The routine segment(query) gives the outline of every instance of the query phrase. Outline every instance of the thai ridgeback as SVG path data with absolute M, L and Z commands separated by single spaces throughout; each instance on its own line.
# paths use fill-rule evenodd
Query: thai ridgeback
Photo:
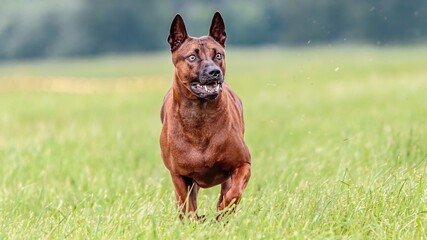
M 166 94 L 161 111 L 161 120 L 163 125 L 160 138 L 161 154 L 165 165 L 170 172 L 174 187 L 177 203 L 181 210 L 180 215 L 181 220 L 184 216 L 199 219 L 196 213 L 197 205 L 197 195 L 200 188 L 207 188 L 221 184 L 221 189 L 217 207 L 221 213 L 218 218 L 229 212 L 234 211 L 236 205 L 239 201 L 251 175 L 251 158 L 249 150 L 244 141 L 244 126 L 242 102 L 225 80 L 226 66 L 225 43 L 226 39 L 225 24 L 219 12 L 214 14 L 208 36 L 196 38 L 188 35 L 182 18 L 178 13 L 172 22 L 168 39 L 171 49 L 172 59 L 175 69 L 172 86 Z

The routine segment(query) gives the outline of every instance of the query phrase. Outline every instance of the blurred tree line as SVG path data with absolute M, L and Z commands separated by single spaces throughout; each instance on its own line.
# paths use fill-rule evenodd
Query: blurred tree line
M 208 31 L 211 18 L 215 11 L 220 11 L 225 19 L 227 28 L 229 45 L 246 45 L 269 44 L 291 45 L 337 43 L 403 44 L 426 41 L 427 37 L 427 0 L 354 0 L 350 1 L 330 0 L 235 0 L 231 1 L 221 0 L 99 0 L 0 0 L 0 59 L 28 58 L 58 56 L 75 56 L 108 53 L 123 53 L 139 51 L 151 51 L 168 48 L 166 41 L 171 20 L 178 11 L 184 16 L 189 34 L 194 36 L 205 35 Z

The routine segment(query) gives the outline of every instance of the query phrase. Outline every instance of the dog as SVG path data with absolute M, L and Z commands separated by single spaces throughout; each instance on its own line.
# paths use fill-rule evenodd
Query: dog
M 240 200 L 243 192 L 246 187 L 251 175 L 251 156 L 248 148 L 244 141 L 244 124 L 242 104 L 240 99 L 225 80 L 226 66 L 225 44 L 226 38 L 225 25 L 221 14 L 217 11 L 213 17 L 208 36 L 203 36 L 199 38 L 188 36 L 182 16 L 177 14 L 171 24 L 168 40 L 171 49 L 172 59 L 175 68 L 173 83 L 165 96 L 161 110 L 162 129 L 160 138 L 161 154 L 164 164 L 170 172 L 178 205 L 180 209 L 180 218 L 189 217 L 199 218 L 196 212 L 197 206 L 197 195 L 200 188 L 209 188 L 220 184 L 221 188 L 217 208 L 220 213 L 219 218 L 225 214 L 234 210 L 236 205 Z

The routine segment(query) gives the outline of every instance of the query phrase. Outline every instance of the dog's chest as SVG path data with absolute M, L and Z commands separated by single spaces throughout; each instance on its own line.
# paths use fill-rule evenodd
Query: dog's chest
M 192 149 L 187 152 L 187 157 L 176 159 L 174 169 L 174 173 L 175 172 L 183 176 L 186 176 L 191 178 L 197 182 L 199 186 L 204 187 L 208 187 L 216 185 L 224 181 L 228 178 L 233 167 L 233 162 L 226 158 L 221 154 L 213 154 L 206 152 L 208 151 L 203 152 L 196 149 Z
M 179 169 L 183 169 L 200 170 L 207 168 L 219 167 L 225 159 L 224 153 L 227 151 L 226 146 L 227 139 L 220 136 L 213 134 L 211 137 L 209 133 L 209 135 L 201 137 L 194 136 L 190 135 L 184 137 L 172 143 L 175 163 Z
M 195 173 L 201 174 L 203 173 L 208 174 L 212 172 L 229 171 L 236 167 L 243 158 L 242 154 L 243 150 L 239 148 L 237 144 L 236 145 L 231 137 L 227 134 L 219 133 L 204 137 L 199 138 L 183 137 L 175 140 L 171 145 L 171 150 L 173 161 L 172 165 L 175 171 L 182 175 L 188 176 Z

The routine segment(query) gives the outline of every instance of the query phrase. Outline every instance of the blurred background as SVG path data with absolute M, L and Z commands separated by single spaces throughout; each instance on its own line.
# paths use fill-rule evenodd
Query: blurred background
M 219 0 L 184 1 L 164 0 L 72 0 L 0 0 L 0 60 L 54 57 L 86 56 L 113 53 L 147 52 L 168 49 L 166 40 L 171 20 L 178 11 L 184 16 L 190 36 L 206 35 L 212 15 L 216 11 L 220 11 L 225 19 L 229 35 L 228 42 L 229 46 L 250 46 L 269 45 L 292 46 L 299 45 L 346 44 L 350 43 L 378 45 L 418 43 L 427 40 L 427 0 L 359 0 L 347 1 L 325 0 L 321 1 L 309 0 L 237 0 L 233 1 Z

